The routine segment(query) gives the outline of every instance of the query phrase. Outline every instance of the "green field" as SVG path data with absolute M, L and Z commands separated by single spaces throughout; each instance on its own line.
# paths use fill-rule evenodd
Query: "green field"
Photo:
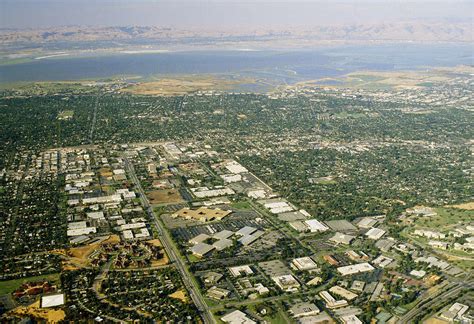
M 73 117 L 74 113 L 74 111 L 72 110 L 64 110 L 59 113 L 57 118 L 61 120 L 62 119 L 69 119 Z
M 24 283 L 28 282 L 35 281 L 45 280 L 53 282 L 59 282 L 60 273 L 54 273 L 54 274 L 50 274 L 46 275 L 29 277 L 24 278 L 5 281 L 0 282 L 0 295 L 3 295 L 12 293 Z
M 453 208 L 436 208 L 437 215 L 428 217 L 420 217 L 414 222 L 415 227 L 422 228 L 429 228 L 438 230 L 444 232 L 464 223 L 470 222 L 474 217 L 474 210 L 465 210 Z
M 231 207 L 236 209 L 247 210 L 252 209 L 249 203 L 244 201 L 239 201 L 241 202 L 235 202 L 230 204 Z

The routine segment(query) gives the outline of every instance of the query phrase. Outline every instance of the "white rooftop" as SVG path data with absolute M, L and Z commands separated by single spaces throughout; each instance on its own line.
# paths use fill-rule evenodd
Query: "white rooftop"
M 56 294 L 52 295 L 46 296 L 41 297 L 41 306 L 42 308 L 59 306 L 64 304 L 64 294 Z
M 305 223 L 307 225 L 311 232 L 322 231 L 320 232 L 325 231 L 329 229 L 328 227 L 317 220 L 315 219 L 309 219 L 311 220 L 306 220 Z

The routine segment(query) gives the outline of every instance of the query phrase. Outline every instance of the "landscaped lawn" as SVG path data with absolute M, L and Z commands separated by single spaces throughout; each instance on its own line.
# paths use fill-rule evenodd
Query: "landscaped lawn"
M 18 288 L 24 283 L 28 282 L 46 280 L 53 282 L 59 282 L 59 278 L 60 274 L 59 273 L 55 273 L 53 274 L 44 275 L 38 276 L 28 277 L 24 278 L 5 281 L 0 282 L 0 295 L 9 294 L 13 292 Z

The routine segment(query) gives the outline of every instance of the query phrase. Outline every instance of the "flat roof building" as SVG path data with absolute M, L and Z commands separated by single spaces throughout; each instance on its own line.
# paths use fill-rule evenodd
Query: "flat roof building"
M 192 219 L 204 222 L 215 220 L 221 220 L 232 212 L 227 210 L 222 210 L 218 208 L 213 208 L 201 207 L 195 210 L 186 207 L 179 210 L 171 215 L 174 218 L 178 218 L 178 217 L 186 219 Z
M 317 277 L 314 278 L 307 282 L 306 285 L 310 286 L 314 286 L 318 285 L 323 281 L 322 278 L 317 276 Z
M 221 251 L 232 246 L 233 245 L 233 241 L 228 239 L 220 239 L 212 244 L 215 248 L 217 251 Z
M 263 235 L 264 233 L 265 232 L 259 230 L 250 235 L 246 235 L 242 237 L 238 240 L 241 244 L 245 246 L 249 245 L 255 241 Z
M 321 291 L 319 294 L 320 296 L 325 302 L 327 308 L 332 309 L 343 307 L 347 306 L 348 304 L 346 300 L 337 300 L 327 291 Z
M 192 238 L 187 242 L 194 245 L 204 242 L 212 237 L 206 234 L 202 233 Z
M 292 260 L 292 264 L 299 270 L 312 270 L 317 268 L 318 267 L 316 263 L 309 257 L 301 257 Z
M 67 236 L 74 236 L 85 235 L 93 233 L 96 233 L 96 227 L 85 227 L 87 228 L 83 228 L 77 229 L 67 230 Z
M 289 274 L 288 275 L 284 275 L 275 277 L 272 277 L 272 280 L 276 283 L 279 288 L 286 292 L 292 292 L 296 291 L 300 288 L 300 284 L 299 283 L 293 275 Z
M 217 287 L 214 286 L 209 289 L 206 294 L 209 297 L 217 300 L 221 300 L 229 296 L 230 292 L 229 290 Z
M 249 171 L 239 163 L 235 161 L 230 161 L 232 162 L 227 163 L 225 167 L 227 170 L 233 174 L 247 173 Z
M 305 316 L 317 315 L 320 311 L 318 307 L 315 304 L 306 302 L 302 302 L 294 305 L 290 307 L 289 311 L 293 316 L 293 317 L 297 318 Z
M 236 235 L 245 236 L 250 235 L 256 231 L 257 231 L 257 228 L 252 227 L 248 226 L 245 226 L 235 233 Z
M 211 236 L 215 239 L 227 239 L 234 235 L 234 232 L 227 230 L 223 230 L 221 231 L 216 233 Z
M 42 305 L 39 307 L 43 308 L 54 307 L 63 305 L 65 302 L 64 294 L 60 293 L 62 294 L 56 294 L 52 295 L 42 296 L 41 299 L 40 304 Z
M 338 272 L 342 274 L 343 276 L 356 274 L 358 273 L 369 272 L 374 270 L 374 267 L 372 266 L 368 263 L 360 263 L 353 265 L 345 266 L 337 268 Z
M 334 236 L 330 238 L 330 242 L 331 241 L 335 243 L 338 244 L 350 245 L 352 241 L 356 238 L 356 236 L 345 234 L 338 232 L 334 234 Z
M 372 261 L 372 265 L 373 264 L 382 268 L 384 268 L 390 264 L 391 262 L 392 264 L 393 259 L 386 257 L 382 255 L 381 255 Z
M 72 222 L 68 223 L 68 230 L 82 229 L 87 227 L 87 222 L 85 221 L 79 221 L 75 222 Z
M 238 277 L 244 275 L 252 275 L 253 273 L 253 272 L 249 265 L 243 265 L 241 266 L 237 266 L 229 268 L 229 270 L 234 277 Z
M 224 323 L 235 324 L 256 324 L 256 322 L 249 318 L 248 315 L 238 310 L 232 311 L 234 312 L 229 313 L 221 318 L 221 319 Z
M 330 292 L 347 300 L 350 301 L 356 298 L 357 298 L 357 294 L 354 293 L 342 287 L 338 286 L 334 286 L 329 289 Z
M 376 225 L 378 221 L 376 219 L 369 217 L 363 217 L 357 224 L 357 226 L 360 228 L 367 229 L 371 228 Z
M 349 231 L 356 231 L 357 229 L 355 226 L 346 220 L 332 220 L 328 221 L 325 221 L 326 225 L 334 231 L 344 232 Z
M 215 247 L 211 245 L 204 243 L 199 243 L 195 245 L 189 250 L 195 255 L 201 257 L 203 257 L 213 250 L 215 249 Z
M 359 319 L 358 319 L 356 315 L 346 315 L 348 316 L 344 316 L 340 317 L 340 320 L 345 324 L 363 324 L 363 322 Z
M 387 232 L 383 230 L 378 228 L 372 228 L 367 232 L 365 234 L 369 239 L 376 240 L 380 239 L 380 238 Z
M 315 219 L 305 220 L 304 222 L 308 227 L 311 232 L 323 232 L 328 230 L 329 229 L 328 227 L 317 220 Z

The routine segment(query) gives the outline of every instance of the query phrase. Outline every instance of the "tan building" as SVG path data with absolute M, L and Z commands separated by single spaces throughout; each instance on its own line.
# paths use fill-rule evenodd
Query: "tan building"
M 184 208 L 171 215 L 175 218 L 179 217 L 187 219 L 192 219 L 204 222 L 215 220 L 220 220 L 229 215 L 232 211 L 222 210 L 217 208 L 213 209 L 204 207 L 200 207 L 200 208 L 195 210 L 188 208 Z

